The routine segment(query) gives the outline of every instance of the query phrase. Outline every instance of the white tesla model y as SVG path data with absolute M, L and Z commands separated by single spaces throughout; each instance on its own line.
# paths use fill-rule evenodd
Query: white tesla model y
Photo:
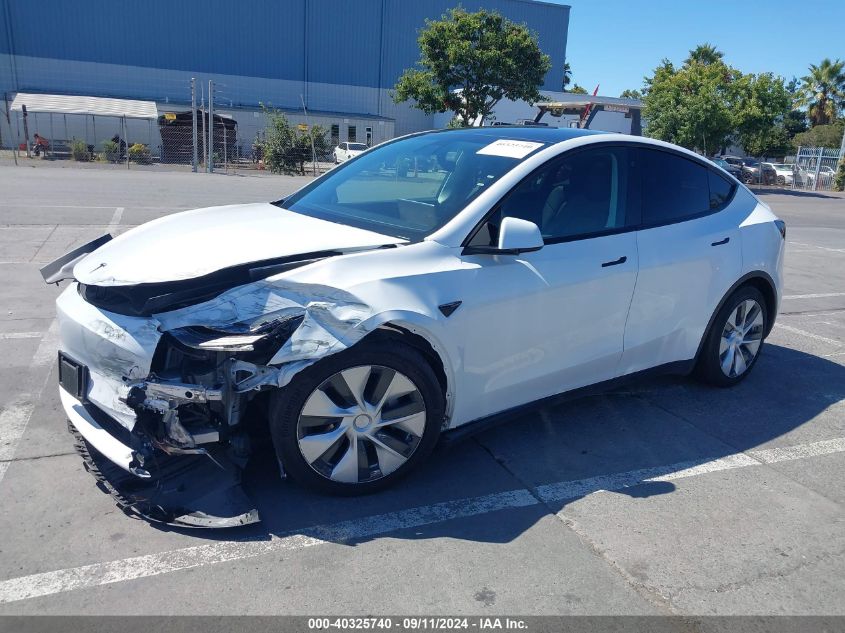
M 47 281 L 73 280 L 58 300 L 61 399 L 80 450 L 96 475 L 109 479 L 120 503 L 155 519 L 197 525 L 234 525 L 258 520 L 239 493 L 236 474 L 264 433 L 271 439 L 282 472 L 311 487 L 335 493 L 363 493 L 386 487 L 426 458 L 442 433 L 476 428 L 538 401 L 609 386 L 649 371 L 692 373 L 717 386 L 732 386 L 750 374 L 773 325 L 781 294 L 785 225 L 743 185 L 715 165 L 682 148 L 644 138 L 567 129 L 495 127 L 420 133 L 380 145 L 346 162 L 282 201 L 194 210 L 161 218 L 112 239 L 107 235 L 44 268 Z M 190 480 L 180 488 L 161 484 L 179 476 Z

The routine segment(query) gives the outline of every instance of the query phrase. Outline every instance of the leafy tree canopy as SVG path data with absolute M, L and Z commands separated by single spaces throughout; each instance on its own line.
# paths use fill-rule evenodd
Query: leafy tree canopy
M 840 119 L 832 124 L 824 124 L 815 126 L 805 132 L 797 134 L 793 139 L 793 145 L 797 148 L 797 146 L 839 148 L 845 131 L 845 120 Z
M 724 62 L 722 53 L 710 44 L 703 44 L 690 51 L 690 55 L 680 68 L 675 68 L 671 61 L 664 59 L 651 76 L 645 78 L 644 115 L 649 136 L 672 142 L 706 154 L 715 153 L 735 141 L 739 142 L 748 153 L 754 155 L 782 155 L 788 151 L 790 135 L 784 123 L 791 108 L 792 98 L 782 79 L 769 73 L 745 75 Z
M 619 95 L 621 99 L 622 98 L 635 99 L 640 100 L 644 97 L 641 91 L 633 89 L 626 89 Z
M 589 94 L 587 90 L 579 84 L 575 83 L 572 89 L 568 91 L 569 93 L 574 94 Z
M 484 10 L 472 13 L 457 7 L 437 21 L 428 20 L 419 37 L 421 56 L 417 68 L 405 70 L 395 86 L 393 98 L 396 103 L 414 100 L 416 107 L 429 114 L 453 111 L 461 125 L 468 126 L 480 118 L 488 117 L 501 99 L 523 100 L 533 103 L 541 99 L 539 88 L 551 66 L 550 58 L 540 50 L 536 36 L 525 26 L 509 21 L 497 13 Z

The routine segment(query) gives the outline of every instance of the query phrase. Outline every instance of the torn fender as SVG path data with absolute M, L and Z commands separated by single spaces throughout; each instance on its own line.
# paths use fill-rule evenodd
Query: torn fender
M 163 330 L 192 326 L 218 327 L 235 323 L 255 326 L 264 321 L 283 316 L 302 315 L 302 323 L 266 364 L 272 367 L 261 369 L 261 375 L 251 376 L 238 386 L 239 391 L 256 388 L 262 385 L 285 386 L 299 372 L 320 359 L 351 347 L 373 331 L 388 322 L 434 323 L 445 318 L 437 309 L 435 299 L 430 304 L 417 294 L 397 291 L 388 281 L 372 282 L 358 288 L 360 294 L 321 284 L 295 282 L 288 279 L 271 278 L 233 289 L 207 302 L 165 314 L 155 315 Z M 248 372 L 246 364 L 241 368 Z

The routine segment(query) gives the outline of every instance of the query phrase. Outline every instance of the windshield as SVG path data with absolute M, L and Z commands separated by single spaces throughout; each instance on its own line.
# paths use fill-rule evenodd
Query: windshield
M 447 131 L 414 136 L 379 146 L 334 169 L 325 176 L 284 201 L 284 208 L 306 215 L 412 240 L 419 240 L 446 224 L 479 195 L 528 156 L 542 147 L 544 143 L 506 139 L 506 131 L 494 136 L 466 131 Z
M 366 144 L 360 143 L 349 143 L 348 145 L 348 149 L 350 150 L 361 151 L 365 151 L 367 148 Z

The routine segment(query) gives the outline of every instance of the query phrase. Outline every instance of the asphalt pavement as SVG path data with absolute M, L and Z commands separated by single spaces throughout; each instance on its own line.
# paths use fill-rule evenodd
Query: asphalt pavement
M 46 169 L 0 166 L 0 574 L 0 614 L 845 614 L 845 245 L 845 196 L 763 190 L 760 195 L 787 223 L 786 283 L 781 313 L 753 374 L 737 388 L 719 391 L 682 378 L 663 378 L 555 407 L 543 407 L 451 447 L 439 449 L 427 464 L 392 490 L 376 495 L 349 499 L 320 496 L 278 479 L 272 464 L 251 468 L 247 484 L 265 521 L 234 531 L 173 530 L 126 517 L 85 471 L 66 430 L 56 388 L 54 300 L 61 289 L 44 285 L 37 270 L 45 263 L 106 231 L 117 232 L 176 211 L 210 205 L 279 199 L 309 179 L 264 175 L 237 176 L 64 168 Z

